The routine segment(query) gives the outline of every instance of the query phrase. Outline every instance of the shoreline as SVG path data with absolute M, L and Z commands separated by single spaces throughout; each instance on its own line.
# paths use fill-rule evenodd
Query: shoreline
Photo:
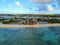
M 43 27 L 55 26 L 60 26 L 60 24 L 41 24 L 29 25 L 18 25 L 6 24 L 0 24 L 0 28 L 22 28 L 27 27 L 31 27 L 35 28 L 36 26 L 36 28 Z

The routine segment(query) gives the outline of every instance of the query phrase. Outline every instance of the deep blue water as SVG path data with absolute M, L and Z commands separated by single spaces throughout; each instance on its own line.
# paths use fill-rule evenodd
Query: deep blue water
M 60 27 L 45 27 L 35 28 L 31 28 L 25 27 L 27 28 L 0 28 L 0 45 L 60 45 Z

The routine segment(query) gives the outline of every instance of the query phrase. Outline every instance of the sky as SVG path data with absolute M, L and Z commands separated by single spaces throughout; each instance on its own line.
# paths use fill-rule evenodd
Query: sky
M 60 14 L 60 0 L 0 0 L 0 13 L 3 14 Z

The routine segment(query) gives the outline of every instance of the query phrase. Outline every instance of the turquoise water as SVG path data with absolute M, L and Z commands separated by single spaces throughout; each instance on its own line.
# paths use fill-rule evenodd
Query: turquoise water
M 45 27 L 35 28 L 31 28 L 25 27 L 27 28 L 0 28 L 0 45 L 60 45 L 60 27 Z

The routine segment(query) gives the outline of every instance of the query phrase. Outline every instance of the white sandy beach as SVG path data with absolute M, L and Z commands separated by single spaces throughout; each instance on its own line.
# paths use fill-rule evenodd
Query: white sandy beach
M 30 25 L 18 25 L 6 24 L 0 24 L 0 28 L 18 28 L 29 27 L 38 27 L 36 28 L 41 27 L 53 26 L 60 26 L 60 24 L 42 24 Z

